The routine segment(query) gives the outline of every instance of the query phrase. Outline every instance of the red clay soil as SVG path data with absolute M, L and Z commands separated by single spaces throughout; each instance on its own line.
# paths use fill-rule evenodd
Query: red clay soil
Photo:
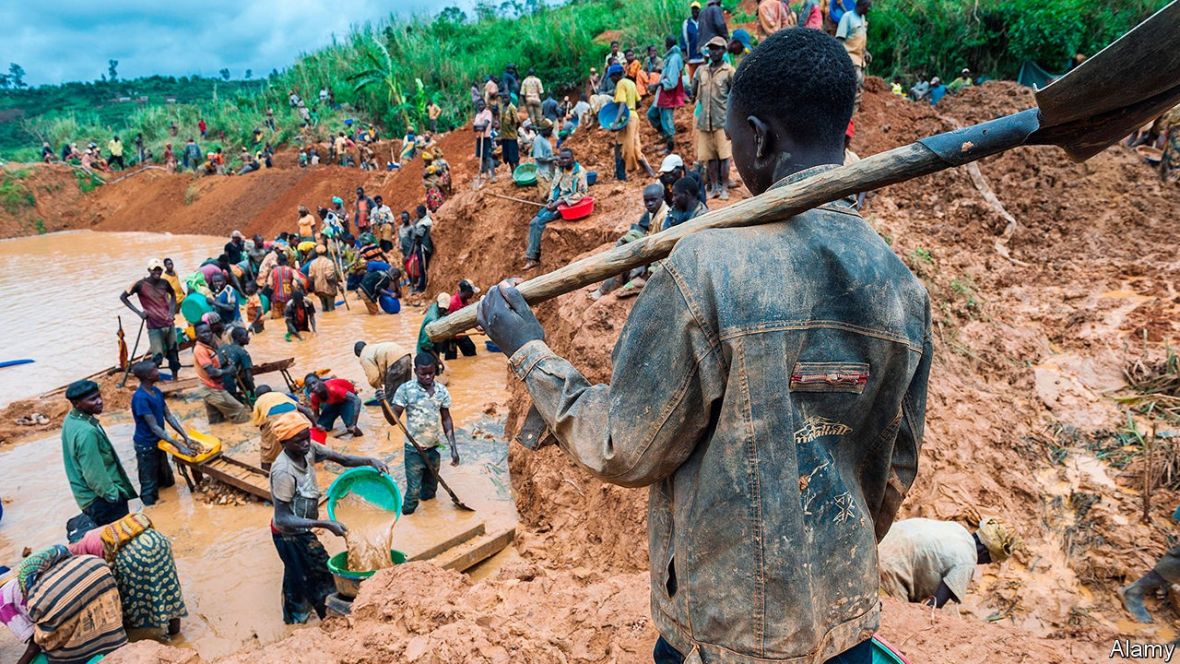
M 0 170 L 0 177 L 22 176 L 15 179 L 16 184 L 26 189 L 34 197 L 34 205 L 28 208 L 22 203 L 15 203 L 11 209 L 0 205 L 0 238 L 5 238 L 88 227 L 89 219 L 83 199 L 84 195 L 79 188 L 74 169 L 62 165 L 24 164 L 7 166 Z
M 1123 367 L 1142 355 L 1155 361 L 1176 334 L 1180 265 L 1175 258 L 1180 199 L 1128 150 L 1114 146 L 1084 164 L 1074 164 L 1053 148 L 1025 148 L 983 161 L 979 171 L 1017 224 L 1005 241 L 1003 216 L 987 204 L 964 168 L 870 193 L 864 216 L 927 285 L 934 309 L 936 353 L 919 474 L 901 515 L 952 519 L 971 526 L 982 515 L 997 514 L 1013 524 L 1025 542 L 1012 561 L 981 567 L 963 607 L 936 612 L 886 599 L 882 634 L 918 662 L 998 661 L 1095 662 L 1117 635 L 1158 643 L 1173 638 L 1177 615 L 1165 602 L 1150 601 L 1159 621 L 1155 626 L 1132 627 L 1118 603 L 1116 587 L 1144 573 L 1165 549 L 1173 528 L 1169 519 L 1180 492 L 1155 487 L 1142 520 L 1143 456 L 1110 436 L 1128 417 L 1107 395 L 1124 388 Z M 526 560 L 481 583 L 419 563 L 381 572 L 366 584 L 350 619 L 333 619 L 230 661 L 303 661 L 313 651 L 317 662 L 490 661 L 650 662 L 653 637 L 647 606 L 645 492 L 604 485 L 573 465 L 554 447 L 533 454 L 513 445 L 509 461 L 521 525 L 517 546 Z M 276 172 L 198 182 L 200 196 L 184 207 L 185 175 L 142 186 L 138 197 L 157 203 L 120 203 L 115 186 L 97 196 L 107 208 L 103 223 L 143 229 L 180 218 L 200 232 L 265 231 L 290 222 L 297 202 L 316 203 L 363 180 L 374 187 L 383 176 L 328 168 L 305 172 Z M 459 278 L 469 277 L 484 285 L 518 272 L 531 207 L 490 196 L 522 194 L 504 181 L 474 192 L 460 179 L 456 195 L 436 214 L 438 258 L 431 275 L 435 288 L 448 291 Z M 992 83 L 951 96 L 935 108 L 890 95 L 880 79 L 870 79 L 852 147 L 864 157 L 935 132 L 1031 106 L 1030 94 L 1013 84 Z M 593 130 L 571 140 L 582 162 L 605 176 L 592 190 L 600 209 L 590 220 L 551 224 L 543 244 L 545 270 L 609 244 L 641 211 L 641 177 L 622 185 L 610 181 L 610 138 Z M 578 291 L 538 308 L 551 346 L 596 382 L 610 379 L 610 352 L 631 304 L 609 295 L 594 304 Z M 471 152 L 469 132 L 445 138 L 452 164 Z M 518 424 L 528 401 L 513 379 L 509 429 Z M 422 191 L 415 175 L 392 175 L 389 187 Z M 1097 460 L 1112 450 L 1130 455 L 1125 469 Z M 239 183 L 271 177 L 282 195 Z M 645 129 L 649 155 L 658 149 Z M 135 654 L 137 644 L 109 661 Z

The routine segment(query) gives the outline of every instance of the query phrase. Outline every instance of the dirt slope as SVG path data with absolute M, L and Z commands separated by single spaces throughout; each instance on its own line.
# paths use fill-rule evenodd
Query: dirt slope
M 947 172 L 871 194 L 865 216 L 924 282 L 935 307 L 936 360 L 930 387 L 926 440 L 917 481 L 903 507 L 903 516 L 930 516 L 972 523 L 984 514 L 998 514 L 1016 524 L 1027 546 L 1005 565 L 982 567 L 960 615 L 886 601 L 882 633 L 916 661 L 977 662 L 981 643 L 992 649 L 990 661 L 1095 661 L 1118 633 L 1157 642 L 1173 638 L 1176 613 L 1153 603 L 1161 624 L 1140 628 L 1126 624 L 1113 589 L 1147 569 L 1173 534 L 1168 518 L 1180 494 L 1157 487 L 1142 520 L 1143 457 L 1113 433 L 1128 420 L 1107 394 L 1122 387 L 1124 365 L 1143 354 L 1157 359 L 1177 332 L 1179 262 L 1175 255 L 1180 198 L 1129 152 L 1113 147 L 1084 164 L 1073 164 L 1051 148 L 1027 148 L 983 161 L 979 172 L 1017 224 L 1006 238 L 1007 220 L 985 200 L 967 170 Z M 353 617 L 300 631 L 286 640 L 238 658 L 242 661 L 318 661 L 644 661 L 654 637 L 647 615 L 645 492 L 604 485 L 581 471 L 552 448 L 533 454 L 513 446 L 509 462 L 523 527 L 517 543 L 526 560 L 479 584 L 420 564 L 381 573 L 366 585 Z M 285 225 L 299 200 L 322 201 L 363 181 L 375 187 L 384 176 L 327 168 L 200 181 L 196 200 L 184 206 L 185 175 L 147 181 L 129 203 L 114 186 L 97 194 L 103 216 L 98 227 L 265 231 Z M 519 272 L 530 207 L 488 195 L 522 195 L 505 181 L 474 192 L 461 179 L 456 195 L 436 214 L 438 255 L 430 277 L 440 291 L 466 276 L 484 285 Z M 889 95 L 880 79 L 871 79 L 852 147 L 863 157 L 945 129 L 1031 106 L 1028 92 L 1011 84 L 994 83 L 951 97 L 934 109 Z M 605 246 L 640 213 L 640 178 L 621 185 L 610 180 L 609 139 L 596 131 L 571 142 L 584 164 L 606 176 L 593 190 L 600 212 L 584 222 L 552 224 L 545 238 L 543 270 Z M 540 307 L 550 345 L 596 381 L 609 380 L 611 350 L 631 304 L 609 296 L 594 304 L 579 292 Z M 408 171 L 390 177 L 381 194 L 421 196 L 417 176 Z M 468 133 L 447 137 L 447 157 L 472 171 Z M 519 422 L 527 401 L 517 385 L 510 406 L 511 424 Z M 649 158 L 656 162 L 651 130 L 644 128 Z M 139 653 L 135 645 L 110 661 Z

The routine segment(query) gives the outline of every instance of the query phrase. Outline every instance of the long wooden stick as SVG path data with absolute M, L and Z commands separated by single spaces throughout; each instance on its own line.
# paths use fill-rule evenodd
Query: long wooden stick
M 556 270 L 521 283 L 517 287 L 528 303 L 535 304 L 584 287 L 625 271 L 667 257 L 679 240 L 691 234 L 711 229 L 736 228 L 783 221 L 811 208 L 854 194 L 911 179 L 951 167 L 938 154 L 919 143 L 914 143 L 818 174 L 794 183 L 769 190 L 762 194 L 721 209 L 712 211 L 690 221 L 631 243 L 576 261 Z M 445 340 L 476 325 L 476 307 L 475 303 L 428 325 L 425 331 L 432 340 Z
M 529 205 L 539 208 L 543 208 L 547 205 L 515 197 L 499 194 L 492 192 L 488 192 L 491 196 L 506 200 Z

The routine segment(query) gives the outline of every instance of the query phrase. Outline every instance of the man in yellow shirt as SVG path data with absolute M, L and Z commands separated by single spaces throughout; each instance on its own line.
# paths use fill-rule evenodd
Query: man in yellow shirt
M 286 393 L 274 391 L 267 385 L 260 385 L 256 391 L 256 400 L 253 408 L 251 422 L 259 428 L 261 434 L 260 455 L 260 464 L 263 470 L 268 470 L 282 449 L 281 443 L 272 428 L 273 420 L 283 414 L 296 411 L 303 414 L 314 426 L 314 416 L 310 408 L 299 403 Z
M 121 170 L 126 168 L 123 157 L 124 147 L 118 136 L 114 136 L 108 143 L 108 149 L 110 157 L 108 161 L 109 165 L 113 168 L 116 162 Z
M 607 73 L 615 84 L 614 102 L 626 105 L 629 111 L 629 118 L 626 125 L 619 130 L 617 124 L 610 128 L 616 132 L 616 164 L 622 163 L 623 169 L 616 168 L 617 173 L 623 176 L 618 179 L 625 179 L 625 173 L 636 170 L 641 164 L 649 178 L 656 175 L 643 154 L 638 128 L 637 109 L 639 98 L 638 90 L 634 81 L 625 77 L 623 65 L 613 64 L 608 69 Z
M 299 217 L 297 222 L 300 239 L 303 241 L 318 241 L 318 236 L 315 231 L 315 219 L 307 207 L 301 205 L 298 209 L 298 213 Z

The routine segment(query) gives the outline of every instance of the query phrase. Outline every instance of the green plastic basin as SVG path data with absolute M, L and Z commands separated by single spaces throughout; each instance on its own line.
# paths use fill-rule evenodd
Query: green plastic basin
M 359 590 L 361 582 L 375 574 L 377 570 L 361 571 L 347 570 L 347 551 L 343 551 L 331 557 L 328 562 L 328 567 L 333 576 L 338 594 L 345 599 L 353 599 Z M 405 563 L 406 557 L 404 553 L 396 550 L 390 550 L 390 556 L 392 561 L 396 566 Z
M 534 163 L 522 163 L 514 171 L 512 175 L 514 183 L 518 186 L 534 186 L 537 182 L 537 165 Z
M 348 470 L 337 477 L 327 490 L 327 511 L 330 519 L 336 520 L 335 507 L 338 501 L 350 494 L 354 494 L 370 504 L 394 513 L 395 522 L 401 516 L 402 496 L 396 483 L 389 475 L 383 474 L 371 467 L 357 467 Z

